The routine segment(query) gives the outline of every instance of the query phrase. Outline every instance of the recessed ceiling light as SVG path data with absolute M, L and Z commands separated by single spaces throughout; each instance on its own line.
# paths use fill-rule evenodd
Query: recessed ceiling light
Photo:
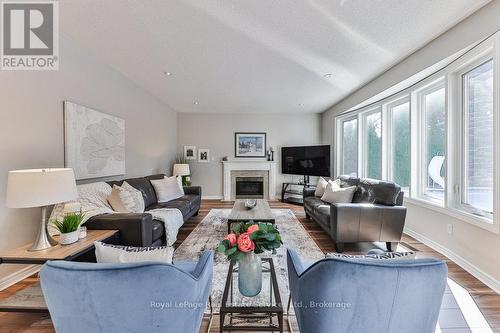
M 167 76 L 171 76 L 174 74 L 170 72 L 165 72 L 163 73 Z
M 197 105 L 200 103 L 197 101 L 196 101 L 192 104 Z
M 325 78 L 331 78 L 333 74 L 331 73 L 327 73 L 323 75 Z

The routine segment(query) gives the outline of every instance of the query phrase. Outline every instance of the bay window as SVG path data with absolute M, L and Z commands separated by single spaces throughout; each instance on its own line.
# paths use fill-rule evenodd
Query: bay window
M 342 115 L 336 118 L 338 133 L 336 151 L 336 174 L 354 174 L 363 177 L 394 181 L 401 186 L 408 200 L 415 204 L 434 209 L 496 233 L 500 233 L 500 219 L 498 215 L 500 208 L 500 116 L 499 112 L 500 92 L 499 86 L 500 66 L 500 32 L 476 46 L 430 76 L 386 98 L 359 109 Z

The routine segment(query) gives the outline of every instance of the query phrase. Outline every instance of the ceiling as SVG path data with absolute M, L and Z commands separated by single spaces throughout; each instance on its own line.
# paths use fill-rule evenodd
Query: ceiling
M 349 94 L 483 6 L 490 0 L 274 0 L 84 0 L 61 0 L 60 5 L 60 30 L 63 35 L 91 53 L 179 112 L 322 112 Z

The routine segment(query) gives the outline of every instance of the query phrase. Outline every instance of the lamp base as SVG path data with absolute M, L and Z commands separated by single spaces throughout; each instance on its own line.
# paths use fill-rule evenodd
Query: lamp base
M 47 205 L 42 208 L 42 217 L 36 240 L 28 250 L 29 251 L 38 251 L 47 249 L 57 244 L 57 242 L 48 234 L 47 227 Z

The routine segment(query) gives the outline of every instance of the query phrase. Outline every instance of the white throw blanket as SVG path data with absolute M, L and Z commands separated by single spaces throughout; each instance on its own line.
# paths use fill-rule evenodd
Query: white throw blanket
M 177 239 L 178 231 L 179 229 L 184 223 L 182 214 L 180 210 L 175 208 L 161 208 L 147 211 L 145 212 L 152 215 L 153 219 L 158 220 L 164 223 L 165 227 L 166 242 L 167 246 L 172 246 Z
M 83 224 L 92 217 L 99 215 L 116 213 L 108 203 L 107 199 L 110 194 L 112 189 L 110 185 L 104 182 L 94 183 L 79 185 L 77 187 L 79 197 L 76 202 L 80 203 L 83 216 Z M 166 241 L 168 246 L 173 245 L 176 241 L 179 228 L 183 225 L 183 218 L 182 214 L 178 209 L 172 208 L 161 208 L 144 212 L 151 214 L 153 218 L 164 223 L 165 227 Z M 64 216 L 64 207 L 65 203 L 56 204 L 48 221 L 61 220 Z M 50 222 L 48 227 L 50 235 L 56 235 L 60 233 Z

